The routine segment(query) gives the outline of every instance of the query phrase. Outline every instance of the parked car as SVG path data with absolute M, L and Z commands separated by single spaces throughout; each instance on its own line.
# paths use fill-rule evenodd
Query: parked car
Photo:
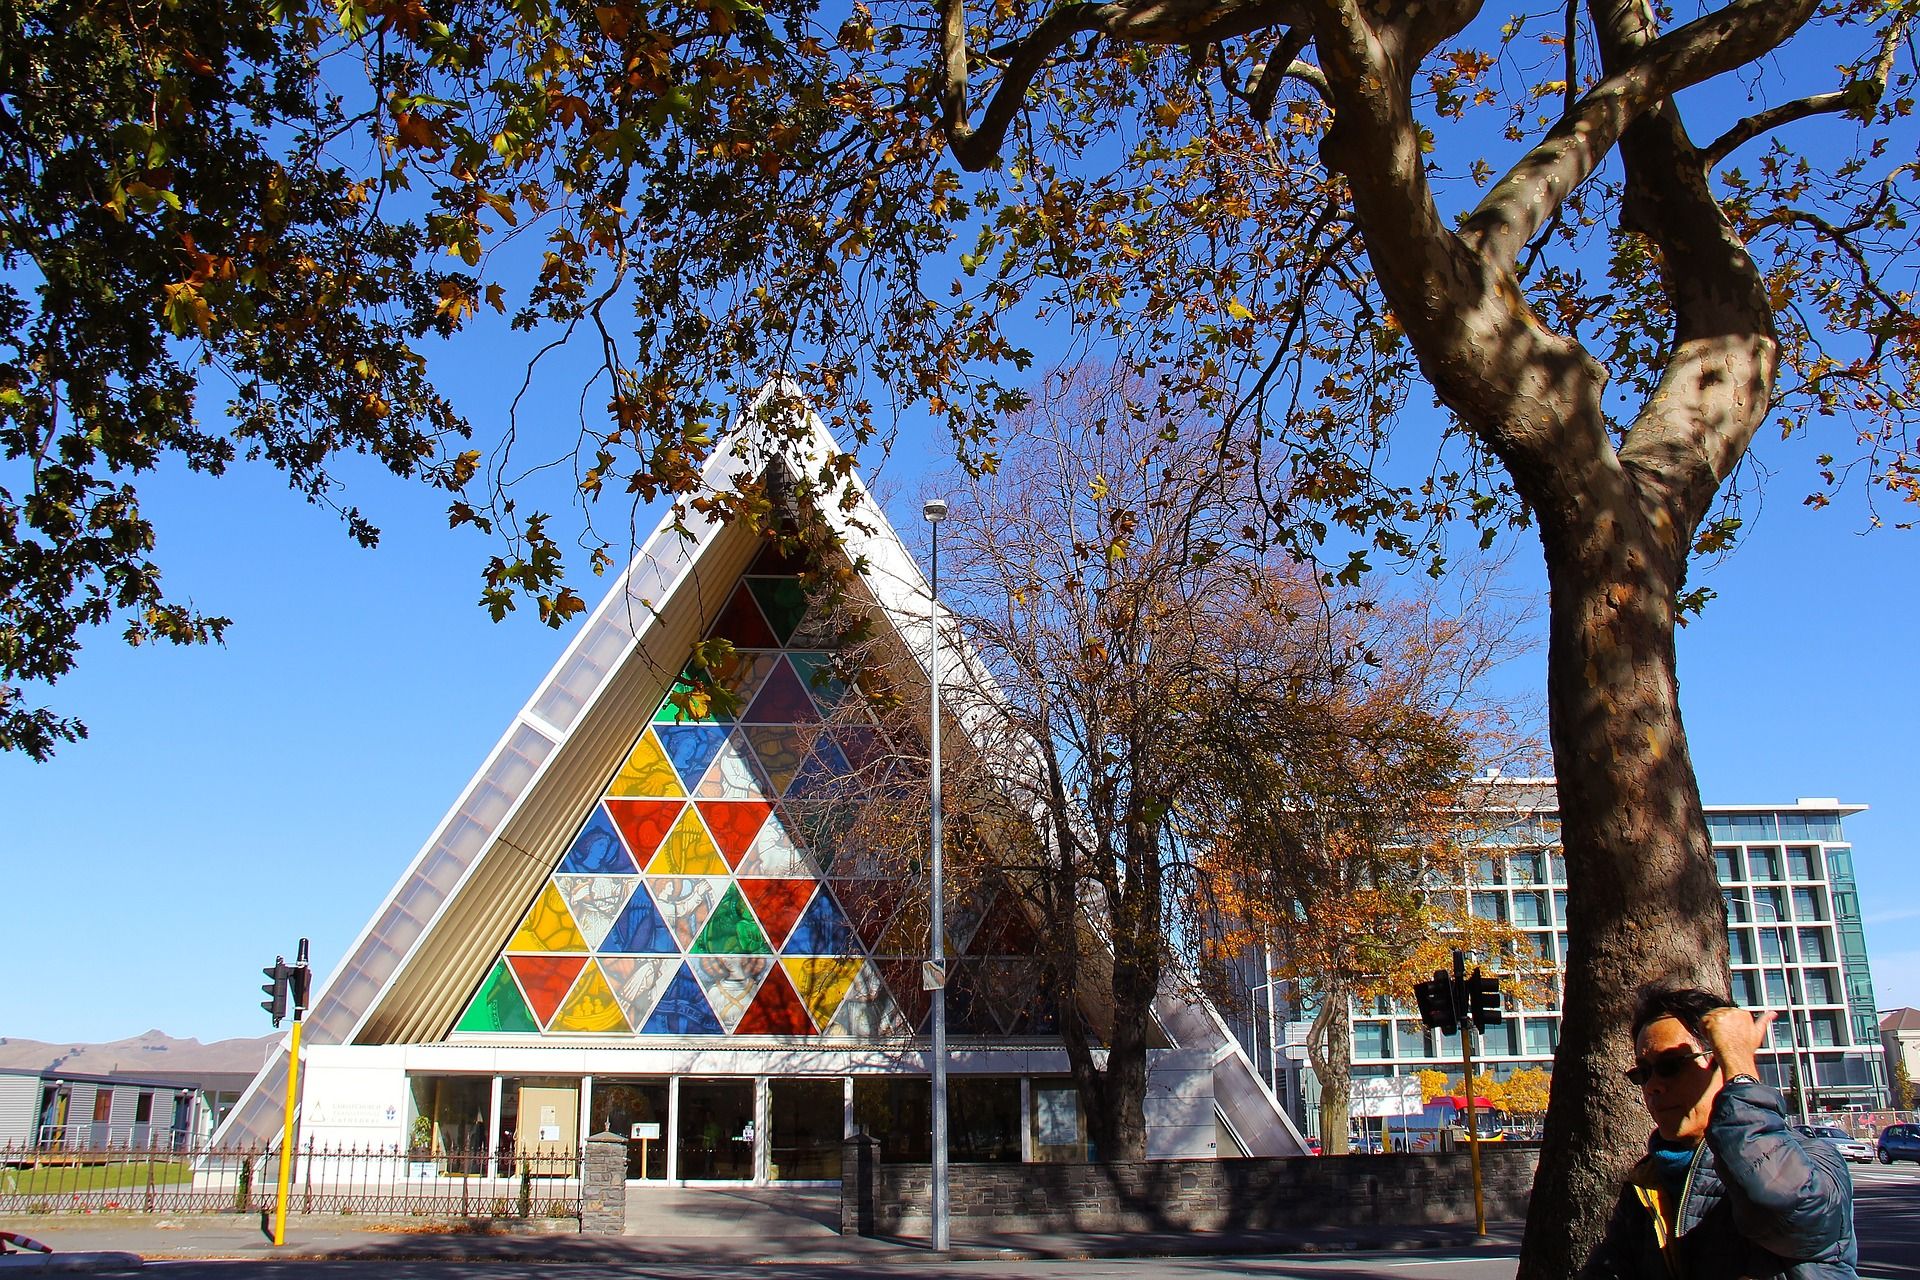
M 1795 1125 L 1795 1129 L 1802 1134 L 1830 1142 L 1843 1157 L 1850 1161 L 1865 1163 L 1873 1161 L 1875 1148 L 1865 1141 L 1836 1126 L 1826 1125 Z
M 1920 1164 L 1920 1125 L 1909 1123 L 1891 1124 L 1880 1132 L 1877 1147 L 1878 1160 L 1883 1164 L 1890 1164 L 1898 1160 L 1912 1160 Z

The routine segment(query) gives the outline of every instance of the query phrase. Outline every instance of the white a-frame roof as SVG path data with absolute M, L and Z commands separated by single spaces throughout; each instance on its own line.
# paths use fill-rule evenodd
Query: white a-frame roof
M 744 519 L 723 522 L 690 509 L 666 515 L 514 719 L 317 994 L 302 1033 L 309 1044 L 401 1044 L 437 1041 L 456 1022 L 510 928 L 565 852 L 566 843 L 681 671 L 688 653 L 726 603 L 735 582 L 767 542 Z M 928 651 L 930 589 L 877 502 L 855 476 L 835 474 L 826 485 L 849 500 L 817 504 L 905 648 L 920 662 Z M 1216 1097 L 1224 1117 L 1250 1155 L 1300 1151 L 1298 1138 L 1213 1010 L 1169 995 L 1155 1012 L 1175 1043 L 1214 1058 Z M 702 473 L 706 488 L 725 491 L 739 478 L 760 479 L 777 458 L 796 476 L 813 476 L 841 451 L 814 413 L 768 426 L 764 414 L 793 415 L 798 395 L 777 385 L 762 393 L 718 442 Z M 264 1143 L 277 1134 L 288 1060 L 284 1046 L 273 1053 L 222 1127 L 221 1142 Z

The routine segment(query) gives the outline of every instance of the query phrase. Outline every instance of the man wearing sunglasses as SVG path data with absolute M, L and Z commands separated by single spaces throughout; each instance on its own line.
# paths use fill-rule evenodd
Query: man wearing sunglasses
M 1647 1156 L 1630 1172 L 1605 1238 L 1581 1273 L 1581 1280 L 1733 1280 L 1766 1277 L 1827 1280 L 1857 1277 L 1850 1176 L 1843 1159 L 1824 1140 L 1804 1138 L 1788 1127 L 1782 1095 L 1758 1080 L 1754 1055 L 1766 1041 L 1775 1013 L 1750 1014 L 1711 992 L 1690 988 L 1650 987 L 1641 990 L 1632 1025 L 1636 1061 L 1624 1074 L 1639 1087 L 1655 1125 Z

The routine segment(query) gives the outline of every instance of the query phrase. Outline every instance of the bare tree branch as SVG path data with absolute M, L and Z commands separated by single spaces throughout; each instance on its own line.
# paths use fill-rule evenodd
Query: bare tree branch
M 1883 99 L 1893 63 L 1908 27 L 1908 18 L 1902 13 L 1890 23 L 1883 37 L 1880 53 L 1869 76 L 1851 82 L 1841 90 L 1806 97 L 1778 105 L 1741 120 L 1703 150 L 1703 162 L 1710 169 L 1715 168 L 1746 142 L 1782 126 L 1817 115 L 1843 112 L 1868 113 Z
M 1818 0 L 1737 0 L 1646 44 L 1631 61 L 1610 71 L 1487 194 L 1462 226 L 1462 238 L 1490 261 L 1511 262 L 1568 195 L 1597 168 L 1631 124 L 1649 108 L 1678 91 L 1745 64 L 1776 47 L 1812 16 Z

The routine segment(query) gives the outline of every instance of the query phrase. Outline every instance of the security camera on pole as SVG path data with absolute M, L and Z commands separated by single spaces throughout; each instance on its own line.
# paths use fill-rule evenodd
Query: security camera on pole
M 1487 1235 L 1474 1092 L 1474 1063 L 1470 1027 L 1481 1029 L 1503 1023 L 1498 976 L 1484 976 L 1477 965 L 1470 977 L 1465 972 L 1465 952 L 1456 948 L 1452 953 L 1454 971 L 1436 970 L 1432 981 L 1416 984 L 1414 990 L 1423 1023 L 1446 1034 L 1460 1033 L 1464 1068 L 1464 1095 L 1477 1235 Z

